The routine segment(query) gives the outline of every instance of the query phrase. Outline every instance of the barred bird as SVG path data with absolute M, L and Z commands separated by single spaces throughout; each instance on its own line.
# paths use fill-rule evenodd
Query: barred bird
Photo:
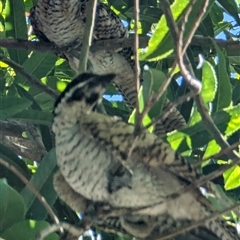
M 69 51 L 63 53 L 61 56 L 67 58 L 72 68 L 77 72 L 79 63 L 78 59 L 80 54 L 79 47 L 82 43 L 82 39 L 85 27 L 86 17 L 86 4 L 89 0 L 38 0 L 36 6 L 33 7 L 30 12 L 30 19 L 34 32 L 40 41 L 51 42 L 60 47 L 68 47 Z M 116 87 L 123 96 L 127 105 L 132 109 L 135 107 L 136 101 L 136 93 L 134 79 L 134 62 L 131 58 L 133 55 L 133 48 L 124 48 L 114 51 L 104 50 L 100 50 L 94 53 L 90 52 L 89 59 L 93 68 L 92 71 L 99 74 L 109 73 L 113 72 L 117 74 L 113 82 Z M 93 34 L 93 39 L 97 40 L 128 38 L 128 32 L 121 20 L 108 6 L 98 1 L 97 6 L 95 24 Z M 157 124 L 155 131 L 157 135 L 162 135 L 173 130 L 183 128 L 186 123 L 184 119 L 177 109 L 173 108 L 171 113 Z M 171 106 L 170 102 L 166 99 L 163 109 L 163 111 L 167 109 Z
M 115 210 L 128 209 L 131 213 L 127 215 L 116 216 L 125 232 L 139 238 L 146 238 L 152 234 L 170 233 L 175 226 L 184 226 L 188 223 L 200 220 L 212 214 L 211 206 L 198 190 L 186 192 L 175 198 L 167 198 L 172 194 L 185 187 L 193 180 L 199 177 L 197 173 L 186 160 L 173 151 L 168 145 L 154 135 L 144 131 L 140 133 L 136 142 L 133 135 L 134 127 L 118 119 L 92 112 L 93 107 L 100 101 L 106 87 L 114 78 L 114 74 L 101 75 L 91 74 L 83 74 L 74 79 L 61 94 L 55 104 L 53 130 L 55 134 L 57 161 L 60 170 L 54 178 L 54 186 L 61 199 L 71 206 L 76 211 L 84 211 L 89 201 L 98 204 L 105 203 Z M 236 235 L 223 226 L 222 222 L 218 220 L 207 220 L 203 225 L 203 231 L 209 231 L 219 239 L 226 240 L 240 239 Z M 131 149 L 131 157 L 127 156 Z M 101 221 L 95 224 L 101 226 Z M 102 228 L 107 223 L 103 221 Z M 146 223 L 141 226 L 141 222 Z

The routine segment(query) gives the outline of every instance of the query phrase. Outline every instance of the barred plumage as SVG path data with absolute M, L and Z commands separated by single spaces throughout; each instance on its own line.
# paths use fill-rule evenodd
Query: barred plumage
M 31 9 L 30 19 L 36 36 L 42 41 L 49 41 L 54 43 L 59 47 L 69 47 L 69 51 L 59 55 L 67 58 L 72 68 L 78 73 L 79 57 L 76 57 L 80 55 L 79 46 L 81 44 L 85 26 L 86 18 L 86 14 L 85 10 L 88 0 L 38 0 L 36 6 Z M 134 79 L 134 60 L 130 59 L 133 54 L 133 48 L 124 48 L 119 50 L 113 51 L 104 50 L 91 53 L 89 58 L 93 67 L 93 72 L 100 74 L 115 72 L 117 76 L 114 81 L 116 88 L 122 93 L 127 104 L 131 109 L 135 107 L 136 101 L 136 93 Z M 128 37 L 128 32 L 121 20 L 108 6 L 100 2 L 97 2 L 96 17 L 93 35 L 95 40 L 114 39 L 124 38 Z M 162 135 L 170 131 L 184 127 L 186 123 L 184 119 L 178 111 L 174 107 L 174 111 L 165 119 L 163 119 L 164 123 L 160 122 L 157 124 L 155 132 L 158 135 Z M 166 101 L 163 110 L 170 104 Z
M 136 230 L 134 220 L 147 218 L 152 219 L 154 226 L 144 228 L 143 232 L 147 237 L 158 224 L 161 232 L 162 222 L 155 221 L 156 217 L 163 219 L 173 219 L 174 223 L 199 220 L 211 215 L 212 211 L 207 201 L 198 190 L 184 193 L 175 199 L 168 199 L 169 195 L 186 186 L 192 178 L 198 177 L 197 173 L 185 159 L 177 155 L 170 147 L 155 136 L 146 132 L 141 133 L 133 148 L 131 158 L 126 158 L 133 141 L 133 126 L 107 116 L 91 112 L 93 106 L 100 100 L 106 86 L 114 77 L 114 75 L 101 76 L 92 74 L 83 74 L 73 80 L 56 102 L 53 130 L 56 135 L 56 148 L 58 164 L 66 182 L 72 190 L 73 195 L 78 194 L 79 198 L 83 197 L 94 202 L 104 202 L 116 209 L 128 208 L 135 211 L 129 215 L 120 217 L 121 226 L 132 235 Z M 205 221 L 205 227 L 211 231 L 222 240 L 240 239 L 235 235 L 223 229 L 221 224 L 216 220 Z M 55 177 L 55 188 L 58 192 L 63 178 Z M 66 199 L 60 188 L 60 194 L 63 200 Z M 80 208 L 77 204 L 71 203 L 73 207 Z M 138 207 L 148 207 L 139 211 Z M 172 225 L 167 228 L 171 232 Z M 180 180 L 176 175 L 182 176 Z

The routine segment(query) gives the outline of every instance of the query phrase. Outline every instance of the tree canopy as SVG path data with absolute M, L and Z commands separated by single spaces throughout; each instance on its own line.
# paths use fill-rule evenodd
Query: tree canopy
M 222 211 L 231 206 L 236 206 L 240 198 L 240 170 L 238 157 L 240 138 L 240 45 L 239 38 L 240 26 L 239 9 L 240 0 L 209 0 L 206 8 L 203 0 L 197 0 L 191 5 L 189 0 L 180 0 L 170 1 L 171 5 L 172 20 L 165 12 L 161 0 L 139 0 L 139 21 L 137 25 L 139 37 L 139 56 L 144 82 L 139 95 L 139 109 L 143 110 L 145 105 L 151 94 L 159 92 L 160 86 L 166 85 L 166 89 L 143 119 L 143 125 L 148 126 L 159 116 L 165 97 L 175 104 L 187 123 L 186 128 L 164 135 L 163 139 L 175 150 L 199 166 L 206 179 L 209 175 L 222 201 L 216 201 L 215 197 L 209 197 L 215 207 Z M 1 200 L 0 211 L 0 237 L 10 239 L 29 240 L 34 238 L 38 232 L 53 223 L 51 214 L 41 200 L 42 195 L 59 220 L 74 224 L 79 222 L 79 216 L 58 199 L 52 183 L 53 175 L 57 169 L 53 135 L 51 129 L 53 117 L 52 111 L 55 99 L 75 75 L 66 60 L 57 56 L 62 50 L 49 43 L 40 43 L 30 29 L 30 24 L 28 18 L 30 9 L 38 0 L 0 0 L 0 165 L 0 196 Z M 115 49 L 126 46 L 134 46 L 135 16 L 134 0 L 104 0 L 123 20 L 130 33 L 129 39 L 94 42 L 91 49 Z M 125 103 L 114 86 L 110 85 L 107 89 L 103 103 L 106 114 L 120 117 L 127 122 L 135 123 L 136 110 L 132 112 Z M 235 225 L 239 220 L 239 212 L 234 210 L 225 214 L 226 218 Z M 120 238 L 118 236 L 109 234 L 94 228 L 104 239 Z M 45 239 L 60 239 L 58 233 L 53 233 Z M 165 81 L 168 77 L 171 81 L 168 87 Z M 197 91 L 201 91 L 197 99 Z M 178 31 L 174 31 L 175 26 Z

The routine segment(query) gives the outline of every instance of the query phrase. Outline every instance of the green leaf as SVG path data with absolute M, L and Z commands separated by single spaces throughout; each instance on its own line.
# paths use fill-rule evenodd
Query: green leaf
M 236 80 L 238 81 L 235 81 L 235 85 L 233 89 L 232 95 L 233 105 L 236 105 L 239 101 L 240 103 L 240 93 L 239 95 L 240 91 L 240 80 Z
M 240 186 L 240 166 L 234 166 L 232 167 L 226 171 L 223 175 L 225 183 L 224 188 L 227 190 L 231 190 Z
M 216 198 L 216 195 L 209 194 L 209 196 L 212 196 L 214 198 L 214 203 L 213 201 L 212 201 L 213 199 L 212 199 L 208 197 L 208 198 L 212 203 L 213 202 L 215 208 L 219 211 L 222 211 L 228 207 L 237 203 L 233 199 L 228 196 L 222 187 L 223 186 L 217 185 L 219 184 L 214 184 L 210 182 L 211 186 L 211 188 L 213 191 L 218 193 Z M 229 214 L 224 214 L 226 217 L 226 215 L 231 218 L 232 218 L 231 213 L 227 213 Z
M 7 0 L 6 2 L 6 6 L 4 10 L 4 11 L 6 15 L 5 23 L 6 35 L 7 38 L 16 39 L 27 39 L 27 30 L 25 14 L 25 9 L 24 4 L 22 0 Z M 27 59 L 28 55 L 27 51 L 22 50 L 10 49 L 8 51 L 11 59 L 20 64 L 21 64 Z
M 143 74 L 144 81 L 139 93 L 139 100 L 140 112 L 143 110 L 146 103 L 151 94 L 156 93 L 161 85 L 165 79 L 165 77 L 164 73 L 156 69 L 151 69 L 148 71 L 144 71 Z M 144 117 L 143 122 L 143 126 L 145 126 L 151 123 L 152 119 L 157 117 L 160 115 L 163 105 L 164 99 L 165 101 L 166 91 L 161 97 L 153 106 L 150 110 L 148 114 Z M 134 108 L 134 110 L 130 116 L 129 121 L 129 123 L 135 124 L 136 111 Z M 148 129 L 151 133 L 153 130 L 153 126 Z
M 209 14 L 211 18 L 214 25 L 217 25 L 223 21 L 224 17 L 223 13 L 223 9 L 219 7 L 215 2 L 213 5 L 213 6 L 210 11 Z
M 37 124 L 41 124 L 46 125 L 48 126 L 52 124 L 53 118 L 53 117 L 52 113 L 48 112 L 39 111 L 30 109 L 31 110 L 24 110 L 10 117 L 12 119 L 19 120 L 23 120 L 26 122 Z
M 214 37 L 215 36 L 214 33 L 214 27 L 212 21 L 212 20 L 209 15 L 207 15 L 200 25 L 198 29 L 202 34 L 204 36 L 210 37 Z
M 156 93 L 157 93 L 159 89 L 165 80 L 165 78 L 166 78 L 164 73 L 156 69 L 151 69 L 148 71 L 144 71 L 143 74 L 144 81 L 143 84 L 143 93 L 144 103 L 146 103 L 151 94 Z M 161 113 L 163 105 L 166 95 L 166 91 L 165 91 L 160 98 L 153 106 L 150 110 L 148 114 L 151 119 L 158 117 Z
M 211 140 L 208 144 L 204 153 L 203 159 L 205 159 L 214 155 L 218 153 L 221 149 L 221 147 L 217 144 L 215 140 Z
M 23 161 L 23 160 L 18 157 L 11 149 L 1 144 L 0 145 L 0 157 L 12 166 L 16 168 L 20 173 L 28 179 L 31 177 L 30 173 L 27 167 Z M 16 176 L 16 174 L 11 171 L 3 166 L 1 166 L 0 177 L 1 178 L 6 178 L 8 182 L 8 184 L 12 186 L 14 188 L 19 191 L 23 188 L 25 184 L 21 181 L 20 180 L 18 176 Z
M 202 72 L 202 86 L 201 95 L 204 101 L 205 105 L 206 108 L 209 109 L 209 103 L 213 101 L 215 97 L 217 89 L 217 80 L 214 68 L 212 66 L 208 61 L 205 61 L 203 65 Z M 201 120 L 201 117 L 196 107 L 195 108 L 192 114 L 191 120 L 189 123 L 189 125 L 193 125 Z
M 148 44 L 147 50 L 144 53 L 140 54 L 140 60 L 144 61 L 147 60 L 151 61 L 158 60 L 165 58 L 173 52 L 175 47 L 174 44 L 173 39 L 168 28 L 165 16 L 163 15 L 160 20 L 157 24 L 155 31 Z M 173 19 L 177 22 L 179 22 L 181 16 L 189 4 L 189 0 L 176 0 L 171 6 L 171 10 L 173 14 Z M 197 16 L 202 6 L 203 2 L 198 0 L 194 5 L 194 7 L 191 12 L 185 27 L 185 31 L 184 36 L 186 37 L 192 28 L 195 23 L 196 16 Z M 210 0 L 206 13 L 210 10 L 215 0 Z
M 57 59 L 57 56 L 53 54 L 49 53 L 45 53 L 33 52 L 31 55 L 22 65 L 25 70 L 26 71 L 38 79 L 40 79 L 48 75 L 54 67 Z M 18 83 L 25 84 L 23 85 L 29 86 L 29 82 L 28 84 L 25 79 L 22 75 L 18 74 L 17 73 L 17 78 L 16 76 L 15 81 Z
M 213 101 L 214 100 L 217 89 L 217 79 L 215 71 L 212 65 L 207 61 L 205 61 L 203 65 L 202 74 L 202 89 L 201 94 L 205 103 L 209 103 Z
M 17 84 L 15 84 L 15 86 L 20 96 L 27 99 L 32 102 L 32 108 L 36 110 L 41 110 L 41 108 L 35 100 L 29 93 L 28 91 L 27 91 L 22 87 Z
M 140 21 L 145 21 L 152 24 L 158 22 L 162 13 L 162 11 L 158 8 L 153 8 L 149 6 L 145 5 L 141 5 L 139 9 L 140 15 Z M 132 7 L 128 9 L 124 14 L 125 15 L 130 18 L 134 19 L 134 7 Z
M 230 74 L 227 70 L 226 56 L 223 53 L 219 48 L 215 42 L 214 40 L 212 41 L 217 52 L 218 58 L 218 63 L 216 69 L 217 72 L 218 86 L 216 97 L 214 101 L 214 107 L 216 110 L 217 111 L 229 106 L 231 102 L 232 92 L 230 80 Z
M 16 223 L 24 219 L 26 208 L 24 201 L 22 197 L 18 192 L 8 185 L 6 179 L 0 179 L 0 200 L 1 198 L 0 210 L 1 214 L 0 215 L 0 232 L 1 232 L 8 228 L 15 223 Z
M 212 136 L 208 133 L 201 121 L 193 126 L 182 129 L 178 132 L 178 131 L 170 134 L 164 139 L 170 144 L 173 149 L 179 151 L 177 152 L 182 152 L 195 149 L 206 145 L 210 141 L 212 140 Z M 240 129 L 240 103 L 239 105 L 225 109 L 221 111 L 214 113 L 212 117 L 214 122 L 220 131 L 224 136 L 229 136 Z
M 16 235 L 18 240 L 32 240 L 36 238 L 40 231 L 50 226 L 50 223 L 43 221 L 27 220 L 15 224 L 11 227 L 1 234 L 1 237 L 8 240 L 16 240 Z M 51 234 L 47 236 L 44 240 L 58 240 L 60 239 L 58 235 L 55 233 L 51 233 Z
M 147 51 L 144 53 L 140 55 L 140 60 L 157 60 L 154 58 L 158 57 L 158 59 L 166 57 L 173 52 L 174 47 L 172 38 L 170 37 L 170 33 L 167 24 L 165 16 L 163 15 L 159 21 L 156 27 L 155 31 L 153 35 L 149 41 Z M 171 10 L 173 13 L 173 17 L 176 22 L 186 8 L 188 6 L 189 2 L 188 0 L 176 0 L 171 6 Z
M 54 203 L 57 197 L 57 195 L 53 187 L 53 175 L 56 170 L 57 170 L 55 149 L 52 149 L 43 159 L 37 170 L 37 171 L 32 177 L 30 181 L 34 186 L 45 198 L 49 205 L 52 206 Z M 29 215 L 34 218 L 39 220 L 43 220 L 46 218 L 47 214 L 46 210 L 39 201 L 29 188 L 26 186 L 22 191 L 21 193 L 25 201 L 27 207 L 28 215 Z
M 41 132 L 42 140 L 48 152 L 53 146 L 52 145 L 52 140 L 50 131 L 48 126 L 40 125 L 39 127 Z M 18 92 L 21 97 L 25 97 L 26 98 L 32 102 L 32 109 L 38 110 L 41 111 L 41 108 L 38 103 L 32 96 L 29 92 L 28 92 L 22 87 L 16 84 L 17 85 L 15 85 Z M 45 113 L 44 115 L 46 115 Z M 51 117 L 50 118 L 51 120 Z
M 31 106 L 32 102 L 28 100 L 23 98 L 13 97 L 1 97 L 0 100 L 0 119 L 5 119 L 10 117 L 14 115 Z
M 143 93 L 143 89 L 141 86 L 139 93 L 138 102 L 139 100 L 139 108 L 140 112 L 142 112 L 144 108 L 144 102 Z M 129 117 L 128 122 L 132 124 L 135 124 L 136 120 L 136 107 L 132 112 L 130 116 Z M 142 122 L 142 126 L 145 126 L 151 123 L 151 118 L 147 115 L 149 114 L 145 115 Z M 153 127 L 151 127 L 148 129 L 151 133 L 153 131 Z
M 239 26 L 240 24 L 240 19 L 238 13 L 239 13 L 238 6 L 239 5 L 237 5 L 235 0 L 227 0 L 229 1 L 223 0 L 218 0 L 219 3 L 223 6 L 224 10 L 232 16 L 238 24 Z
M 6 84 L 5 71 L 4 72 L 1 68 L 0 71 L 0 96 L 4 96 L 3 95 L 5 91 Z
M 36 1 L 34 0 L 35 1 L 31 0 L 24 0 L 25 10 L 26 12 L 30 12 L 30 8 L 31 9 L 33 5 L 36 5 L 36 3 L 34 4 L 32 3 Z

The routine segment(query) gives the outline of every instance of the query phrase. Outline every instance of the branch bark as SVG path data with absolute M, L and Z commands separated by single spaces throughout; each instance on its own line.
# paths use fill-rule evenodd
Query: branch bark
M 18 39 L 0 39 L 0 47 L 3 47 L 13 49 L 20 49 L 30 51 L 50 52 L 56 54 L 66 52 L 69 48 L 60 48 L 56 47 L 53 43 L 41 42 Z M 134 47 L 134 41 L 133 36 L 129 38 L 123 39 L 105 40 L 101 40 L 94 42 L 90 49 L 91 51 L 95 51 L 103 49 L 114 50 L 119 48 L 128 47 Z M 219 39 L 215 39 L 216 44 L 221 48 L 223 48 L 229 53 L 235 52 L 240 49 L 240 41 L 227 40 Z M 196 36 L 191 40 L 191 45 L 209 47 L 214 47 L 211 39 L 209 38 Z M 149 40 L 149 36 L 139 36 L 139 47 L 146 47 Z

